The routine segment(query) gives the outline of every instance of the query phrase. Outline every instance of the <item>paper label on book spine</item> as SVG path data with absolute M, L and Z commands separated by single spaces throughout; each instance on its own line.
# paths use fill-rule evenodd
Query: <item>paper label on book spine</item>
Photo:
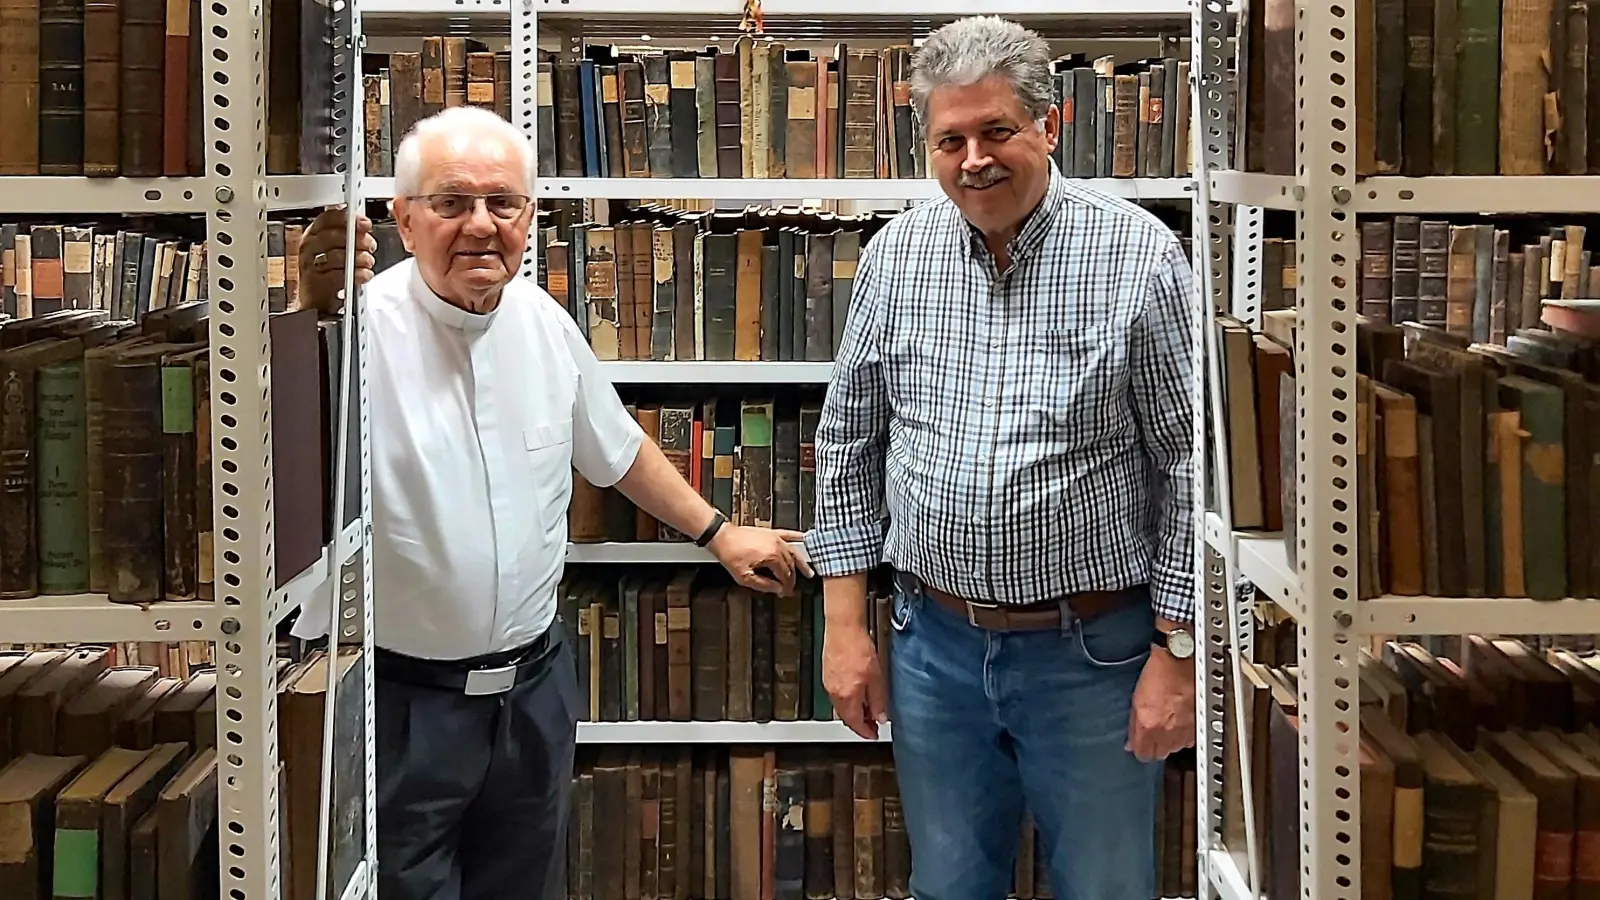
M 192 370 L 185 366 L 164 366 L 161 370 L 162 410 L 162 430 L 164 434 L 188 434 L 194 431 L 194 406 Z
M 1394 807 L 1394 830 L 1392 854 L 1392 865 L 1397 869 L 1412 869 L 1420 867 L 1422 863 L 1421 846 L 1421 831 L 1423 824 L 1424 797 L 1422 789 L 1408 788 L 1399 788 L 1395 790 Z
M 805 120 L 814 119 L 816 114 L 815 101 L 815 88 L 789 87 L 788 92 L 787 112 L 789 120 Z
M 670 64 L 670 88 L 692 90 L 696 87 L 694 60 L 673 60 Z
M 668 628 L 668 618 L 666 612 L 657 612 L 654 616 L 654 643 L 658 645 L 665 645 L 667 642 Z
M 604 639 L 613 640 L 618 639 L 620 635 L 620 621 L 618 616 L 614 615 L 608 615 L 603 618 L 603 631 L 602 636 Z
M 494 86 L 492 82 L 469 82 L 467 88 L 467 98 L 470 103 L 479 104 L 492 104 L 494 100 Z
M 536 101 L 538 106 L 553 106 L 553 95 L 552 74 L 548 71 L 540 71 L 536 77 Z
M 98 870 L 99 858 L 98 832 L 93 829 L 59 829 L 55 830 L 53 896 L 59 900 L 70 898 L 82 898 L 90 900 L 99 896 Z
M 602 103 L 615 103 L 619 102 L 618 78 L 616 74 L 607 74 L 602 77 Z
M 855 277 L 857 265 L 857 259 L 849 258 L 836 258 L 833 263 L 833 278 L 836 280 L 853 279 Z
M 64 267 L 66 272 L 70 274 L 86 274 L 92 271 L 93 265 L 93 244 L 85 241 L 69 241 L 64 243 Z
M 648 103 L 655 105 L 668 105 L 670 96 L 670 85 L 658 83 L 647 83 L 645 89 L 645 97 Z
M 267 261 L 267 285 L 269 289 L 284 287 L 286 270 L 284 257 L 278 256 L 268 256 Z
M 685 631 L 691 629 L 690 621 L 691 611 L 689 607 L 670 607 L 667 611 L 667 625 L 668 631 Z
M 1152 124 L 1162 123 L 1163 118 L 1163 98 L 1152 96 L 1149 101 L 1148 123 Z
M 577 628 L 579 636 L 591 634 L 592 609 L 586 606 L 578 609 L 578 617 Z

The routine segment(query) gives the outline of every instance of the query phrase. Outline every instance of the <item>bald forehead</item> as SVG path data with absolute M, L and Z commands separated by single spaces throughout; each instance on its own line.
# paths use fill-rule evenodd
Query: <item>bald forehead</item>
M 496 132 L 463 129 L 429 134 L 421 138 L 419 148 L 420 180 L 423 193 L 446 191 L 505 192 L 528 193 L 530 189 L 522 155 L 507 136 Z

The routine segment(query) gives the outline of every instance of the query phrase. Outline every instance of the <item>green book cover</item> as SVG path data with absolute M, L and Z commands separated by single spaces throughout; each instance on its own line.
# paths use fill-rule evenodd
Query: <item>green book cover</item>
M 88 592 L 87 438 L 83 367 L 81 358 L 44 367 L 38 374 L 36 393 L 38 472 L 38 531 L 41 593 L 47 594 L 68 594 Z

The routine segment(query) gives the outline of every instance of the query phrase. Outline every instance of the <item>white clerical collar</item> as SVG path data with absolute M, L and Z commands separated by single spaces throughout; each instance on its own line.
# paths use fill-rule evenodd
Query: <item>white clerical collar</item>
M 426 283 L 414 259 L 410 261 L 412 268 L 409 291 L 425 311 L 437 321 L 449 327 L 468 332 L 483 332 L 489 328 L 500 309 L 498 304 L 494 310 L 482 314 L 467 311 L 440 298 Z M 504 303 L 506 298 L 503 292 L 500 302 Z

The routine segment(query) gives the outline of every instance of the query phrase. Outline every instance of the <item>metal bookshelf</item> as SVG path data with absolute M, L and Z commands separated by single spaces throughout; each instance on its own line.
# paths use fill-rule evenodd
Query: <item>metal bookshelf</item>
M 1223 720 L 1223 674 L 1250 655 L 1251 612 L 1230 588 L 1241 576 L 1274 600 L 1299 626 L 1299 716 L 1316 727 L 1300 728 L 1301 892 L 1305 900 L 1358 900 L 1360 879 L 1358 728 L 1358 651 L 1366 634 L 1589 633 L 1600 631 L 1600 602 L 1386 595 L 1357 601 L 1355 542 L 1357 512 L 1355 445 L 1356 284 L 1359 254 L 1356 216 L 1371 213 L 1587 213 L 1600 203 L 1600 178 L 1581 176 L 1477 177 L 1374 177 L 1357 180 L 1349 110 L 1355 107 L 1355 6 L 1297 0 L 1295 21 L 1298 52 L 1297 175 L 1290 177 L 1231 171 L 1225 151 L 1231 127 L 1229 111 L 1207 86 L 1220 84 L 1230 35 L 1216 0 L 1200 0 L 1193 15 L 1204 165 L 1197 164 L 1196 247 L 1207 246 L 1210 262 L 1200 270 L 1207 302 L 1196 304 L 1194 340 L 1206 353 L 1212 386 L 1217 496 L 1227 498 L 1227 462 L 1211 313 L 1223 310 L 1259 326 L 1260 209 L 1294 211 L 1298 259 L 1296 374 L 1299 484 L 1296 510 L 1299 567 L 1291 566 L 1283 535 L 1232 531 L 1226 501 L 1218 512 L 1207 512 L 1196 565 L 1205 583 L 1205 663 L 1201 688 L 1202 790 L 1200 794 L 1202 880 L 1216 896 L 1234 900 L 1264 895 L 1253 848 L 1224 847 L 1218 803 L 1223 795 L 1224 732 L 1242 723 Z M 1248 741 L 1239 740 L 1240 772 L 1249 779 Z M 1196 416 L 1196 449 L 1204 449 L 1204 413 Z
M 112 604 L 105 595 L 44 596 L 0 603 L 0 634 L 11 643 L 205 641 L 215 644 L 221 895 L 236 900 L 275 900 L 281 895 L 276 657 L 277 625 L 325 592 L 340 644 L 364 647 L 365 853 L 352 878 L 327 894 L 339 900 L 370 898 L 375 891 L 376 852 L 372 685 L 369 451 L 365 372 L 350 370 L 349 341 L 367 341 L 358 299 L 346 311 L 343 377 L 359 381 L 359 405 L 340 414 L 359 417 L 358 446 L 362 484 L 359 517 L 305 570 L 276 590 L 272 493 L 271 346 L 268 328 L 266 234 L 267 212 L 345 204 L 359 188 L 362 158 L 359 108 L 359 54 L 351 52 L 362 29 L 358 9 L 348 0 L 333 3 L 335 108 L 331 132 L 337 175 L 269 176 L 265 173 L 263 6 L 232 0 L 218 0 L 203 7 L 204 103 L 206 174 L 177 178 L 0 177 L 0 213 L 61 215 L 182 214 L 205 216 L 208 252 L 213 479 L 215 601 Z M 336 497 L 343 497 L 344 466 L 338 464 Z M 328 816 L 324 807 L 320 839 L 326 847 Z M 324 734 L 331 734 L 331 696 Z M 324 763 L 324 804 L 329 776 Z

